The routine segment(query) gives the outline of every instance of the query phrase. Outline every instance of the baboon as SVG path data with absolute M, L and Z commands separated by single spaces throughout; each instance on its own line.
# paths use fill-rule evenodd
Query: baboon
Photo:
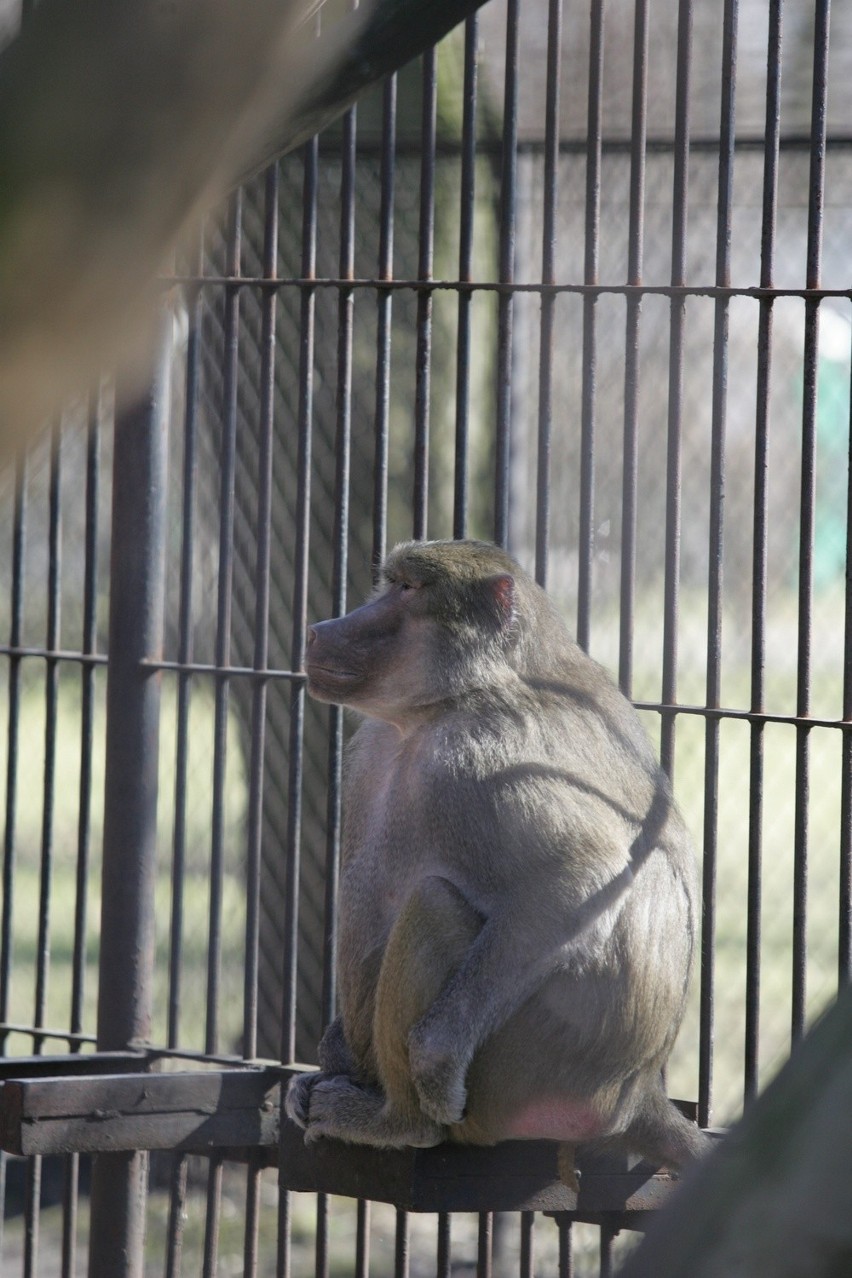
M 666 1098 L 661 1073 L 682 1019 L 696 938 L 695 859 L 689 836 L 636 712 L 603 670 L 574 643 L 549 596 L 505 552 L 485 542 L 439 541 L 400 544 L 386 559 L 381 590 L 349 615 L 312 626 L 307 657 L 308 689 L 315 698 L 352 707 L 364 716 L 347 753 L 338 950 L 340 1012 L 320 1044 L 320 1070 L 291 1081 L 286 1110 L 312 1140 L 323 1136 L 383 1147 L 428 1146 L 447 1140 L 477 1145 L 518 1138 L 551 1138 L 567 1145 L 609 1140 L 667 1166 L 680 1166 L 700 1154 L 709 1140 Z

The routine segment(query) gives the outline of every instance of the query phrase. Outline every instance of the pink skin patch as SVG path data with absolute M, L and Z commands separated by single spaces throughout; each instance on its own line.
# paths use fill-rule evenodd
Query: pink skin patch
M 505 1130 L 505 1139 L 546 1139 L 577 1143 L 593 1140 L 602 1134 L 602 1124 L 599 1115 L 587 1105 L 564 1097 L 542 1097 L 532 1102 L 510 1120 Z

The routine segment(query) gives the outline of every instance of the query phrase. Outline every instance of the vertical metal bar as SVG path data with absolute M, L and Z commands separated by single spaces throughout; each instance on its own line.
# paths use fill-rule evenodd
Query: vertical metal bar
M 316 1205 L 315 1264 L 314 1271 L 314 1278 L 329 1278 L 329 1196 L 324 1193 L 317 1194 Z
M 221 968 L 222 902 L 224 870 L 224 814 L 230 684 L 227 668 L 230 662 L 234 546 L 235 478 L 238 410 L 239 342 L 240 291 L 235 282 L 226 286 L 224 324 L 224 376 L 222 436 L 220 446 L 219 534 L 215 658 L 217 671 L 214 702 L 213 787 L 209 900 L 205 1050 L 211 1054 L 218 1049 L 219 989 Z M 226 271 L 229 278 L 236 281 L 241 270 L 242 200 L 239 190 L 230 199 Z
M 165 1278 L 180 1278 L 183 1242 L 184 1220 L 186 1205 L 188 1170 L 188 1158 L 184 1155 L 174 1155 L 171 1177 L 169 1217 L 167 1231 Z
M 8 1022 L 13 956 L 13 919 L 15 872 L 15 844 L 17 824 L 17 786 L 19 755 L 21 681 L 21 659 L 13 652 L 22 644 L 24 593 L 24 564 L 26 540 L 27 490 L 26 462 L 22 459 L 17 462 L 15 470 L 15 494 L 13 524 L 9 646 L 13 651 L 9 658 L 8 677 L 8 712 L 6 780 L 6 810 L 4 836 L 2 915 L 0 919 L 0 1020 Z M 4 1032 L 0 1038 L 0 1049 L 5 1055 L 6 1037 Z
M 335 482 L 333 594 L 333 616 L 345 613 L 347 591 L 352 399 L 352 371 L 354 298 L 353 289 L 341 286 L 338 313 L 336 470 Z M 336 1002 L 336 972 L 337 898 L 340 852 L 342 809 L 343 714 L 340 706 L 331 706 L 329 714 L 329 761 L 328 824 L 325 876 L 325 921 L 323 955 L 322 1019 L 325 1025 L 333 1018 Z M 344 117 L 343 155 L 341 177 L 340 280 L 349 282 L 354 275 L 356 120 L 355 108 L 351 108 Z
M 637 290 L 628 294 L 626 309 L 622 498 L 619 671 L 619 684 L 625 696 L 632 696 L 635 601 L 639 407 L 639 342 L 642 298 L 640 290 L 643 272 L 645 182 L 646 170 L 648 41 L 648 0 L 636 0 L 634 22 L 630 189 L 627 282 Z
M 165 320 L 160 363 L 148 396 L 122 414 L 115 432 L 113 468 L 112 569 L 110 605 L 100 959 L 98 1010 L 98 1049 L 124 1049 L 149 1037 L 151 1024 L 160 680 L 142 664 L 161 653 L 163 615 L 169 347 L 171 323 Z M 142 1278 L 147 1157 L 140 1153 L 98 1154 L 93 1165 L 89 1271 L 91 1278 Z
M 380 565 L 386 554 L 387 531 L 388 466 L 392 313 L 393 295 L 391 289 L 379 289 L 377 293 L 377 339 L 375 441 L 372 562 L 374 584 L 378 579 Z M 396 76 L 392 75 L 386 80 L 383 91 L 383 119 L 381 149 L 378 276 L 380 280 L 391 280 L 393 271 L 394 201 L 397 90 Z
M 39 1236 L 42 1171 L 42 1158 L 36 1155 L 30 1162 L 26 1170 L 25 1191 L 24 1222 L 23 1278 L 39 1278 Z
M 87 902 L 91 832 L 92 768 L 94 721 L 95 667 L 84 662 L 81 667 L 81 739 L 75 909 L 70 1028 L 74 1034 L 82 1032 L 86 968 Z M 91 401 L 86 438 L 85 529 L 82 651 L 87 655 L 95 653 L 97 642 L 98 511 L 99 491 L 99 407 L 99 397 L 96 393 Z
M 299 381 L 297 420 L 298 442 L 296 469 L 297 497 L 295 528 L 294 578 L 292 604 L 291 668 L 295 671 L 303 671 L 306 642 L 308 561 L 310 526 L 310 483 L 312 443 L 314 342 L 315 338 L 315 290 L 307 283 L 301 290 L 300 311 Z M 292 1061 L 295 1055 L 296 991 L 298 960 L 298 905 L 300 870 L 305 689 L 302 682 L 292 681 L 290 712 L 287 845 L 285 863 L 285 874 L 282 982 L 283 986 L 281 1054 L 283 1061 Z M 315 138 L 305 145 L 303 160 L 302 277 L 307 281 L 315 278 L 316 264 L 318 142 Z M 284 1215 L 289 1222 L 289 1207 Z
M 599 1278 L 612 1278 L 613 1268 L 612 1243 L 618 1231 L 607 1223 L 603 1223 L 600 1228 L 600 1247 Z
M 437 1243 L 436 1278 L 450 1278 L 452 1270 L 452 1254 L 451 1237 L 452 1215 L 447 1212 L 438 1213 L 437 1224 Z
M 259 447 L 258 460 L 256 587 L 253 667 L 261 673 L 268 668 L 274 423 L 276 324 L 277 293 L 268 287 L 262 294 Z M 258 677 L 253 685 L 246 870 L 246 937 L 245 954 L 243 1054 L 250 1059 L 257 1053 L 259 934 L 264 762 L 266 733 L 267 683 Z M 265 188 L 265 221 L 263 255 L 264 279 L 273 279 L 277 271 L 278 237 L 278 166 L 274 164 L 267 170 Z
M 417 295 L 415 394 L 414 489 L 414 537 L 419 539 L 427 536 L 428 512 L 432 326 L 433 299 L 431 289 L 422 289 Z M 437 86 L 436 53 L 432 48 L 422 57 L 422 105 L 418 281 L 432 280 L 434 252 L 436 114 L 437 108 Z
M 397 1209 L 396 1216 L 394 1263 L 394 1278 L 409 1278 L 409 1222 L 407 1210 Z
M 53 870 L 53 826 L 55 799 L 59 666 L 56 656 L 47 655 L 45 675 L 45 741 L 38 923 L 34 1025 L 43 1026 L 45 1021 L 50 954 L 50 918 Z M 50 445 L 47 630 L 46 645 L 49 654 L 57 652 L 60 644 L 61 604 L 61 435 L 58 423 L 52 430 Z M 35 1050 L 39 1052 L 43 1040 L 35 1035 L 34 1042 Z
M 558 1278 L 573 1278 L 573 1256 L 572 1219 L 565 1213 L 559 1213 L 556 1218 L 559 1235 L 558 1271 Z
M 590 643 L 592 576 L 594 537 L 595 407 L 597 346 L 596 323 L 597 293 L 585 293 L 583 300 L 583 357 L 581 403 L 580 501 L 578 543 L 578 599 L 577 642 L 587 651 Z M 592 0 L 590 15 L 590 41 L 586 163 L 584 283 L 587 287 L 598 283 L 599 263 L 601 137 L 601 100 L 603 65 L 603 0 Z
M 315 335 L 315 290 L 307 283 L 301 289 L 297 424 L 298 438 L 296 469 L 297 484 L 292 606 L 291 669 L 303 671 L 306 645 L 308 561 L 310 529 L 310 487 L 312 443 L 314 343 Z M 298 904 L 300 873 L 305 693 L 304 682 L 293 680 L 290 695 L 288 804 L 284 902 L 281 1057 L 286 1062 L 295 1058 L 298 951 Z M 318 141 L 316 137 L 306 144 L 303 154 L 302 239 L 301 272 L 305 282 L 316 278 Z M 292 1256 L 291 1245 L 292 1210 L 290 1192 L 279 1185 L 276 1278 L 290 1278 Z
M 666 505 L 665 578 L 662 702 L 666 706 L 674 705 L 677 693 L 677 639 L 680 565 L 682 408 L 683 400 L 683 348 L 686 313 L 685 297 L 672 294 L 671 299 Z M 676 107 L 674 163 L 671 284 L 674 288 L 685 283 L 690 111 L 690 90 L 692 47 L 692 0 L 679 0 Z M 661 760 L 663 768 L 671 777 L 674 764 L 675 716 L 672 711 L 663 714 L 661 734 Z
M 772 295 L 761 298 L 758 332 L 753 517 L 751 649 L 751 711 L 758 716 L 765 711 L 765 684 L 768 518 L 769 400 L 771 387 L 773 306 Z M 762 836 L 764 781 L 764 723 L 754 719 L 750 725 L 749 854 L 747 909 L 745 1039 L 744 1058 L 744 1099 L 747 1104 L 756 1095 L 759 1063 L 761 921 L 762 896 Z M 783 0 L 771 0 L 769 15 L 760 284 L 767 291 L 774 286 L 774 272 L 780 130 L 780 98 Z
M 516 230 L 519 26 L 519 0 L 507 0 L 506 40 L 502 148 L 502 172 L 500 198 L 499 277 L 501 284 L 510 285 L 514 282 Z M 509 539 L 509 480 L 511 447 L 513 323 L 514 317 L 514 296 L 511 288 L 504 288 L 499 292 L 498 305 L 494 541 L 505 548 Z
M 707 658 L 706 705 L 716 709 L 720 708 L 721 682 L 723 559 L 729 316 L 729 299 L 721 294 L 715 302 L 713 383 L 711 413 L 711 438 Z M 706 1126 L 711 1118 L 714 1018 L 715 941 L 720 721 L 716 716 L 708 716 L 705 727 L 703 910 L 701 949 L 701 989 L 699 1075 L 699 1094 L 706 1099 L 706 1112 L 700 1116 Z M 725 0 L 723 28 L 722 74 L 716 255 L 716 284 L 721 290 L 731 287 L 730 254 L 735 133 L 735 97 L 738 21 L 738 0 Z
M 82 1031 L 86 968 L 87 901 L 91 828 L 92 766 L 94 721 L 95 667 L 84 662 L 81 667 L 81 732 L 79 796 L 70 1029 L 78 1034 Z M 90 401 L 86 434 L 86 465 L 82 652 L 88 654 L 95 653 L 97 641 L 97 605 L 100 397 L 97 391 Z M 63 1198 L 62 1277 L 71 1278 L 76 1274 L 76 1256 L 79 1192 L 79 1155 L 75 1153 L 66 1157 Z M 72 1051 L 80 1050 L 78 1042 L 72 1044 Z
M 6 1210 L 7 1171 L 9 1156 L 5 1151 L 0 1151 L 0 1265 L 2 1265 L 4 1248 L 4 1237 Z
M 555 345 L 556 294 L 544 288 L 541 300 L 537 462 L 535 576 L 538 583 L 546 588 L 548 572 L 552 421 L 553 415 L 553 373 Z M 557 205 L 559 182 L 560 93 L 562 26 L 562 0 L 549 0 L 546 87 L 542 257 L 542 285 L 554 285 L 557 248 Z
M 292 1227 L 292 1203 L 291 1194 L 279 1187 L 278 1207 L 276 1261 L 275 1278 L 290 1278 L 291 1272 L 292 1250 L 291 1241 Z
M 475 216 L 476 138 L 476 116 L 478 85 L 477 64 L 478 18 L 475 13 L 466 21 L 465 30 L 460 202 L 459 279 L 463 283 L 470 283 L 472 278 Z M 471 348 L 471 312 L 473 293 L 471 289 L 460 288 L 458 298 L 456 384 L 456 408 L 453 535 L 462 539 L 467 533 L 469 490 L 469 459 Z
M 354 1278 L 368 1278 L 370 1266 L 370 1203 L 364 1200 L 359 1200 L 357 1204 L 356 1239 Z
M 76 1264 L 76 1251 L 78 1220 L 79 1186 L 79 1153 L 65 1155 L 64 1167 L 61 1256 L 61 1278 L 73 1278 L 77 1271 Z
M 221 1156 L 217 1154 L 211 1158 L 208 1173 L 207 1194 L 202 1269 L 202 1278 L 215 1278 L 217 1273 L 221 1210 L 221 1199 L 223 1166 Z
M 247 1169 L 246 1205 L 243 1268 L 243 1278 L 257 1278 L 260 1206 L 261 1169 L 255 1155 L 250 1159 Z
M 178 628 L 178 662 L 185 666 L 191 662 L 193 653 L 193 631 L 192 627 L 195 532 L 195 506 L 198 464 L 197 460 L 198 408 L 202 314 L 202 298 L 200 288 L 188 302 L 188 328 L 185 373 L 185 401 L 183 431 L 183 467 L 182 482 L 180 596 Z M 192 687 L 191 675 L 185 670 L 177 674 L 176 735 L 173 847 L 171 881 L 171 900 L 167 1042 L 171 1048 L 178 1045 L 180 1031 L 181 977 L 186 856 L 187 782 L 189 760 L 189 718 Z M 203 236 L 199 235 L 197 271 L 199 277 L 203 272 Z
M 535 1216 L 533 1212 L 525 1211 L 520 1214 L 520 1244 L 519 1267 L 519 1278 L 533 1278 L 534 1268 L 534 1232 Z
M 839 910 L 838 977 L 841 986 L 848 984 L 852 978 L 852 732 L 848 727 L 842 732 L 841 749 L 841 811 Z M 844 641 L 843 718 L 847 726 L 852 720 L 852 388 L 850 388 L 850 448 L 847 499 L 845 623 Z
M 476 1278 L 491 1278 L 493 1270 L 493 1212 L 480 1212 L 478 1224 L 477 1261 Z
M 801 720 L 809 715 L 811 700 L 811 661 L 816 455 L 816 423 L 818 390 L 819 298 L 808 297 L 805 302 L 804 375 L 802 421 L 797 690 L 797 715 Z M 799 724 L 796 730 L 796 795 L 794 845 L 793 980 L 791 1032 L 794 1042 L 804 1035 L 807 993 L 807 908 L 809 840 L 810 756 L 809 727 Z M 830 0 L 817 0 L 815 15 L 806 286 L 812 291 L 820 288 L 825 165 L 826 119 Z

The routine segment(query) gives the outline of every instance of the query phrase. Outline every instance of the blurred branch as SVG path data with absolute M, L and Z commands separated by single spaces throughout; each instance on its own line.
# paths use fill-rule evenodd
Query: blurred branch
M 84 392 L 103 368 L 118 367 L 129 390 L 147 375 L 158 276 L 179 233 L 241 177 L 298 143 L 342 112 L 360 91 L 430 45 L 476 7 L 480 0 L 377 0 L 356 10 L 301 0 L 42 0 L 25 30 L 0 56 L 0 457 L 25 439 L 70 396 Z M 316 37 L 316 15 L 322 7 L 322 35 Z
M 655 1221 L 645 1239 L 620 1272 L 622 1278 L 836 1278 L 852 1273 L 852 990 L 848 988 L 794 1052 L 789 1061 L 709 1159 L 695 1170 Z

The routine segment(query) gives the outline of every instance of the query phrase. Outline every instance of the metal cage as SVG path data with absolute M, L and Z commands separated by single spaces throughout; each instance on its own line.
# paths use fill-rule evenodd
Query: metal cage
M 701 973 L 668 1078 L 705 1126 L 734 1119 L 849 975 L 852 958 L 852 588 L 849 483 L 852 185 L 849 55 L 852 15 L 824 0 L 633 0 L 491 0 L 466 26 L 358 103 L 339 124 L 247 185 L 177 253 L 151 392 L 114 425 L 111 385 L 98 386 L 0 484 L 6 798 L 0 955 L 2 1273 L 12 1275 L 215 1275 L 609 1274 L 669 1182 L 658 1169 L 589 1160 L 579 1197 L 558 1183 L 552 1146 L 534 1143 L 483 1151 L 312 1151 L 279 1118 L 280 1091 L 293 1061 L 309 1061 L 335 1003 L 334 953 L 344 714 L 305 702 L 305 626 L 365 595 L 387 545 L 404 537 L 480 535 L 508 546 L 572 618 L 579 644 L 612 669 L 645 718 L 703 854 Z

